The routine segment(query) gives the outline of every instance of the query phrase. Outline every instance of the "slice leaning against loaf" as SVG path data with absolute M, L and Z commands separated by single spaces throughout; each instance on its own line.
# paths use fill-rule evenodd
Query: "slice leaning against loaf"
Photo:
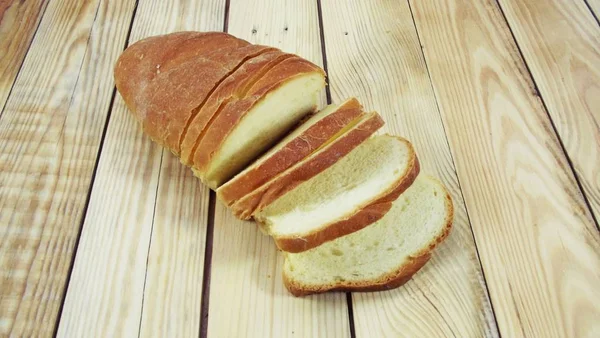
M 346 128 L 351 126 L 353 121 L 362 113 L 362 107 L 356 98 L 351 98 L 338 105 L 332 104 L 327 107 L 307 120 L 255 162 L 219 188 L 216 192 L 219 199 L 229 206 L 241 198 L 250 193 L 274 177 L 303 159 L 328 142 L 337 134 L 344 132 Z
M 398 287 L 406 282 L 428 261 L 435 246 L 446 238 L 451 229 L 453 218 L 453 206 L 450 196 L 444 186 L 435 179 L 420 176 L 394 203 L 390 211 L 381 219 L 368 227 L 305 252 L 293 254 L 289 253 L 285 254 L 283 273 L 284 284 L 292 294 L 299 296 L 330 291 L 371 291 L 386 290 Z
M 314 177 L 333 165 L 366 140 L 381 127 L 385 124 L 380 116 L 375 112 L 362 113 L 342 129 L 340 134 L 335 135 L 318 149 L 302 160 L 298 162 L 288 169 L 277 175 L 261 186 L 245 196 L 230 206 L 235 216 L 241 219 L 248 219 L 261 211 L 279 198 L 295 188 L 300 184 Z
M 412 184 L 419 172 L 419 164 L 412 144 L 403 138 L 387 135 L 373 137 L 364 142 L 323 172 L 302 183 L 253 216 L 273 238 L 280 249 L 289 252 L 300 252 L 305 251 L 337 238 L 357 231 L 383 217 L 390 209 L 393 201 Z
M 210 187 L 215 189 L 239 172 L 252 161 L 262 154 L 303 118 L 316 109 L 319 94 L 325 85 L 325 74 L 319 67 L 299 57 L 294 57 L 285 60 L 271 69 L 245 93 L 239 94 L 240 100 L 235 99 L 222 103 L 211 124 L 206 126 L 206 131 L 200 139 L 192 160 L 194 173 Z
M 179 143 L 182 133 L 192 117 L 194 111 L 216 86 L 247 61 L 264 53 L 278 50 L 271 47 L 254 45 L 224 33 L 200 33 L 188 32 L 163 35 L 139 41 L 125 50 L 117 62 L 114 75 L 117 88 L 136 117 L 141 122 L 145 132 L 155 141 L 166 147 L 176 154 L 180 154 Z

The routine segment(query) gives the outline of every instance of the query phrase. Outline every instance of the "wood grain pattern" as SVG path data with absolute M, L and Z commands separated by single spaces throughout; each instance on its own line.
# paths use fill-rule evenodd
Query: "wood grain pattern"
M 121 97 L 117 94 L 94 184 L 58 332 L 58 336 L 135 336 L 139 334 L 164 336 L 193 335 L 199 333 L 201 294 L 204 259 L 204 244 L 207 214 L 208 190 L 183 167 L 176 158 L 155 144 L 145 135 L 126 107 Z M 134 42 L 145 37 L 180 30 L 215 30 L 222 26 L 224 18 L 224 1 L 217 0 L 200 5 L 192 1 L 173 3 L 156 0 L 140 0 L 129 42 Z
M 296 298 L 287 291 L 281 280 L 283 258 L 276 249 L 272 238 L 261 233 L 253 222 L 237 220 L 221 203 L 217 202 L 215 217 L 215 225 L 211 271 L 208 337 L 240 337 L 244 336 L 263 337 L 349 337 L 349 322 L 345 294 L 329 294 L 300 298 Z
M 378 2 L 377 7 L 368 1 L 355 1 L 350 5 L 341 7 L 329 1 L 322 1 L 322 12 L 332 101 L 340 101 L 349 96 L 357 96 L 367 110 L 377 110 L 386 122 L 384 132 L 405 136 L 414 144 L 424 173 L 440 177 L 451 192 L 455 206 L 454 226 L 450 236 L 434 253 L 432 260 L 409 282 L 398 289 L 377 293 L 353 293 L 354 319 L 357 337 L 440 337 L 444 336 L 469 337 L 494 336 L 498 334 L 482 274 L 473 238 L 451 156 L 408 4 L 391 0 Z
M 454 0 L 443 3 L 410 1 L 457 169 L 500 331 L 503 336 L 561 337 L 594 336 L 598 334 L 600 309 L 600 238 L 541 102 L 535 91 L 506 23 L 496 3 L 492 1 L 475 2 L 464 0 Z
M 208 337 L 236 337 L 249 335 L 257 337 L 346 337 L 350 335 L 347 305 L 344 294 L 333 294 L 302 298 L 295 298 L 285 289 L 281 277 L 283 260 L 271 238 L 260 233 L 255 224 L 238 220 L 218 201 L 216 206 L 210 291 Z M 280 1 L 275 2 L 256 0 L 249 1 L 233 0 L 230 4 L 228 32 L 251 42 L 270 45 L 298 54 L 318 64 L 322 64 L 322 58 L 316 2 Z
M 0 116 L 1 116 L 4 106 L 21 65 L 25 57 L 42 16 L 47 6 L 48 0 L 28 0 L 24 1 L 10 0 L 0 1 L 0 51 L 3 51 L 0 55 Z
M 0 282 L 0 335 L 29 336 L 46 336 L 52 334 L 63 296 L 85 205 L 113 87 L 113 78 L 103 76 L 111 73 L 114 59 L 122 48 L 133 10 L 134 1 L 119 2 L 112 8 L 98 1 L 56 1 L 49 4 L 7 103 L 0 124 L 0 269 L 3 273 Z M 98 19 L 112 23 L 100 26 Z
M 501 0 L 500 4 L 527 63 L 560 137 L 570 158 L 586 196 L 597 219 L 600 219 L 600 27 L 583 1 L 566 2 L 557 0 L 534 3 L 510 0 Z

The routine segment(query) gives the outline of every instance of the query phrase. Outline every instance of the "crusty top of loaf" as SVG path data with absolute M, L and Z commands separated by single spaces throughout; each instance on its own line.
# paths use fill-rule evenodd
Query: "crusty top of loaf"
M 124 51 L 117 62 L 114 75 L 117 88 L 136 117 L 142 124 L 146 133 L 154 140 L 169 148 L 175 153 L 179 153 L 179 143 L 180 137 L 194 109 L 199 106 L 214 87 L 234 69 L 247 58 L 277 49 L 265 46 L 255 45 L 222 32 L 180 32 L 148 38 L 137 42 Z

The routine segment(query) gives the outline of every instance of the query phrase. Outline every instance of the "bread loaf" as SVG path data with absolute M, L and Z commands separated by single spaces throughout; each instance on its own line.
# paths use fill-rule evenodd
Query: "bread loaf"
M 315 115 L 319 94 L 325 86 L 325 74 L 320 68 L 306 60 L 272 47 L 255 45 L 222 32 L 180 32 L 145 39 L 135 43 L 125 50 L 118 60 L 114 72 L 116 86 L 128 107 L 150 137 L 174 153 L 209 187 L 217 190 L 217 196 L 241 219 L 254 217 L 263 229 L 274 238 L 277 246 L 286 253 L 284 268 L 284 283 L 293 294 L 300 295 L 336 290 L 354 291 L 381 290 L 401 285 L 426 263 L 434 246 L 446 237 L 451 227 L 453 211 L 449 195 L 440 182 L 419 176 L 419 162 L 411 144 L 405 139 L 388 135 L 372 136 L 384 123 L 377 112 L 365 113 L 357 99 L 352 98 L 338 105 L 331 105 Z

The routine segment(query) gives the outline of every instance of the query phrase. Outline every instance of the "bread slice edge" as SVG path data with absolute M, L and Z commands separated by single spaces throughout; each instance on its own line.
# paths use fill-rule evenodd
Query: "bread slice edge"
M 231 209 L 235 216 L 241 219 L 246 220 L 257 214 L 263 209 L 290 191 L 303 182 L 317 175 L 333 165 L 341 158 L 349 153 L 365 141 L 380 128 L 384 125 L 382 118 L 375 112 L 365 113 L 360 115 L 361 121 L 355 125 L 348 131 L 329 143 L 318 151 L 314 152 L 304 160 L 284 171 L 272 180 L 257 189 L 231 205 Z
M 409 149 L 410 159 L 405 170 L 394 183 L 391 187 L 384 192 L 379 197 L 367 202 L 343 219 L 330 223 L 326 224 L 303 235 L 279 235 L 275 233 L 270 233 L 279 249 L 286 252 L 295 253 L 303 252 L 316 247 L 324 243 L 360 230 L 377 221 L 383 217 L 391 208 L 393 203 L 404 191 L 410 187 L 420 173 L 420 164 L 413 146 L 408 140 L 400 137 L 394 136 L 406 143 Z

